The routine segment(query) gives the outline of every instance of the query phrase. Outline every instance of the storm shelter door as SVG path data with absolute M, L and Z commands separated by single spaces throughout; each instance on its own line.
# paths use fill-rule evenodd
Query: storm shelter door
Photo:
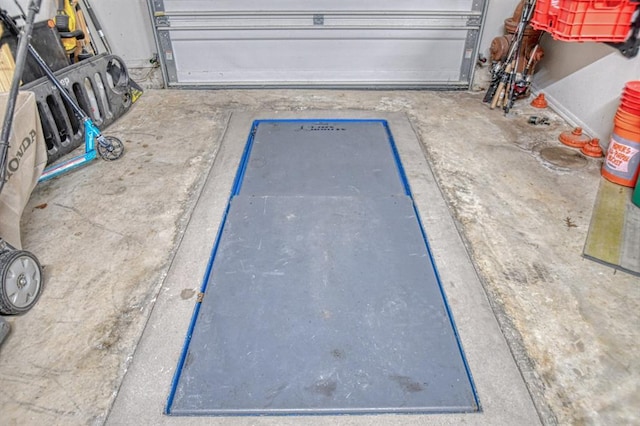
M 435 266 L 388 123 L 382 120 L 259 120 L 254 123 L 211 257 L 167 403 L 166 413 L 181 416 L 204 415 L 254 415 L 477 412 L 480 404 Z

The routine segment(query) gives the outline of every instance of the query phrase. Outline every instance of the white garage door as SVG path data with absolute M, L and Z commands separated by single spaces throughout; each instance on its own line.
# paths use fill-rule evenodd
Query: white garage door
M 180 87 L 202 86 L 207 87 L 372 87 L 377 88 L 468 87 L 471 81 L 486 0 L 261 0 L 149 0 L 164 77 L 169 86 Z

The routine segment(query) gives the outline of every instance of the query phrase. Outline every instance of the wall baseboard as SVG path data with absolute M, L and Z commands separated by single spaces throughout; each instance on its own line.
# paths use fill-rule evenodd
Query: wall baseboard
M 574 127 L 581 127 L 585 133 L 593 137 L 599 137 L 595 131 L 587 124 L 581 120 L 564 106 L 550 94 L 532 83 L 532 93 L 537 96 L 539 94 L 543 92 L 550 108 L 555 112 L 569 124 Z

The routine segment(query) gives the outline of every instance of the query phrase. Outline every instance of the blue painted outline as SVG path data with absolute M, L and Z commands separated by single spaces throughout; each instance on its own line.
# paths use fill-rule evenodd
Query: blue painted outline
M 441 280 L 423 224 L 412 194 L 409 182 L 402 163 L 401 158 L 387 120 L 381 119 L 265 119 L 254 121 L 238 167 L 230 195 L 216 237 L 200 289 L 201 293 L 205 293 L 211 274 L 233 198 L 240 193 L 257 131 L 260 124 L 265 123 L 379 123 L 384 127 L 402 184 L 405 190 L 405 195 L 410 198 L 416 217 L 444 304 L 445 308 L 471 388 L 477 412 L 482 412 L 476 388 L 460 338 Z M 166 415 L 171 415 L 171 409 L 181 374 L 187 357 L 192 336 L 196 325 L 201 303 L 196 303 L 189 326 L 177 367 L 172 380 L 171 388 L 164 411 Z M 353 412 L 360 414 L 383 413 L 374 410 L 357 411 Z M 335 412 L 323 413 L 314 413 L 309 414 L 320 415 L 324 414 L 335 415 Z M 444 409 L 441 413 L 461 412 L 459 411 L 448 411 Z M 250 413 L 242 412 L 238 415 L 253 415 Z M 393 410 L 385 410 L 384 413 L 393 413 Z M 304 411 L 299 414 L 307 414 Z
M 384 126 L 387 132 L 388 137 L 395 159 L 397 167 L 406 191 L 406 195 L 410 198 L 427 251 L 445 307 L 456 341 L 471 388 L 478 412 L 482 411 L 475 384 L 460 338 L 454 318 L 450 308 L 449 303 L 442 284 L 440 275 L 433 256 L 432 250 L 417 207 L 411 191 L 409 182 L 403 167 L 399 153 L 392 134 L 386 120 L 384 120 Z
M 259 121 L 254 121 L 253 125 L 237 170 L 230 196 L 227 203 L 214 243 L 200 289 L 200 293 L 205 293 L 209 282 L 214 263 L 220 243 L 222 234 L 225 227 L 233 198 L 239 193 L 249 159 Z M 165 408 L 164 413 L 171 416 L 171 409 L 175 396 L 182 371 L 187 358 L 192 336 L 196 325 L 199 314 L 201 303 L 196 303 L 184 342 L 183 346 L 173 378 L 170 391 Z
M 250 134 L 243 153 L 233 185 L 231 194 L 231 198 L 239 194 L 241 189 L 244 178 L 253 146 L 258 127 L 261 121 L 257 120 L 253 122 Z

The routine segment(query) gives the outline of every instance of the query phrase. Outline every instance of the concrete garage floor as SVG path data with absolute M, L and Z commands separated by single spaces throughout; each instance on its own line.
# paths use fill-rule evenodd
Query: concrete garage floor
M 23 217 L 23 245 L 38 256 L 45 268 L 46 286 L 39 304 L 25 316 L 9 318 L 14 330 L 0 350 L 0 424 L 8 424 L 311 424 L 459 424 L 631 424 L 640 422 L 640 361 L 640 279 L 581 258 L 599 180 L 599 161 L 569 155 L 557 157 L 554 165 L 541 158 L 543 148 L 560 146 L 556 135 L 570 127 L 550 111 L 551 125 L 537 127 L 526 124 L 529 114 L 542 114 L 523 103 L 508 117 L 481 104 L 482 93 L 406 91 L 167 91 L 149 90 L 126 116 L 105 132 L 123 138 L 128 153 L 118 162 L 95 161 L 88 167 L 36 187 Z M 200 254 L 187 249 L 195 240 L 208 255 L 229 191 L 227 180 L 233 174 L 249 129 L 236 126 L 252 117 L 273 118 L 315 114 L 310 110 L 322 110 L 353 117 L 390 117 L 405 140 L 418 139 L 422 148 L 407 143 L 401 151 L 420 210 L 479 391 L 483 413 L 462 415 L 198 419 L 165 417 L 161 413 L 176 362 L 175 351 L 182 343 L 203 273 L 184 275 L 180 272 L 205 270 Z M 476 271 L 458 262 L 468 254 Z

